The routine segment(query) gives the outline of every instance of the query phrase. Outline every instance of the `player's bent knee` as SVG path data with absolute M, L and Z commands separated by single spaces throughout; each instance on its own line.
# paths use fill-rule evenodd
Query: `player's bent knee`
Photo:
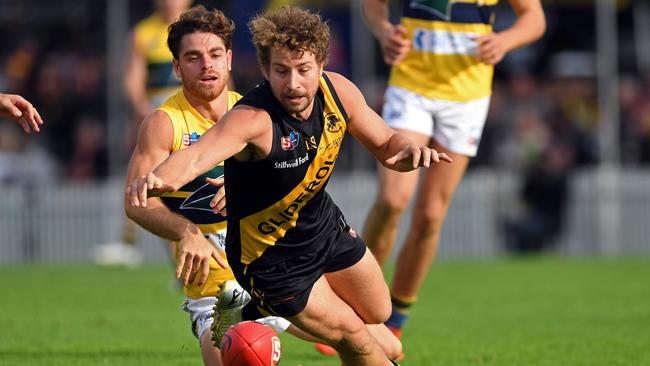
M 392 311 L 392 307 L 390 301 L 385 301 L 387 302 L 382 302 L 383 304 L 375 306 L 372 310 L 363 316 L 362 320 L 367 324 L 381 324 L 385 322 L 390 316 Z
M 390 298 L 390 294 L 386 286 L 385 293 L 381 296 L 377 296 L 372 303 L 371 307 L 364 313 L 363 320 L 366 324 L 381 324 L 385 322 L 391 316 L 392 312 L 392 304 Z
M 413 214 L 413 229 L 423 231 L 436 232 L 440 230 L 445 219 L 446 215 L 446 209 L 440 208 L 438 209 L 428 209 L 420 210 L 416 213 L 415 211 Z
M 409 201 L 408 199 L 400 199 L 399 197 L 389 196 L 381 196 L 375 206 L 375 210 L 382 216 L 389 216 L 400 215 L 407 209 Z

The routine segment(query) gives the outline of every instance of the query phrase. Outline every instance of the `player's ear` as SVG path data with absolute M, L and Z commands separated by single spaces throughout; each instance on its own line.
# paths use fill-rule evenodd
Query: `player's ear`
M 173 67 L 175 74 L 178 78 L 181 78 L 181 74 L 179 65 L 179 61 L 178 60 L 174 58 L 172 61 Z
M 269 80 L 269 68 L 265 66 L 262 66 L 260 69 L 262 76 L 267 80 Z
M 229 49 L 226 54 L 227 54 L 227 65 L 228 71 L 232 71 L 232 51 L 233 50 Z

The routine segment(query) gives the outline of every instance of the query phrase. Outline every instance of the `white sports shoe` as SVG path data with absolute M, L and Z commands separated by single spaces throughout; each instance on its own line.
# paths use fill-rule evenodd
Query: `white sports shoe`
M 137 268 L 143 261 L 143 254 L 138 247 L 121 242 L 112 242 L 99 245 L 94 248 L 92 254 L 93 260 L 96 264 L 106 266 L 118 266 L 122 265 L 131 268 Z
M 250 295 L 234 280 L 229 280 L 224 282 L 219 286 L 220 290 L 217 296 L 215 311 L 215 315 L 218 314 L 212 326 L 214 346 L 220 348 L 221 339 L 228 329 L 231 326 L 242 321 L 242 309 L 251 299 Z

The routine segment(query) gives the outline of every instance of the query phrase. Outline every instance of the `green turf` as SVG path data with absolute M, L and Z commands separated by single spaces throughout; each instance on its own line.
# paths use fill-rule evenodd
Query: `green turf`
M 432 270 L 405 331 L 404 345 L 407 357 L 402 365 L 511 365 L 515 366 L 540 365 L 592 365 L 615 366 L 650 365 L 650 258 L 603 260 L 538 258 L 489 262 L 438 262 Z M 0 267 L 0 365 L 201 365 L 196 341 L 190 334 L 186 315 L 179 310 L 180 294 L 172 288 L 171 271 L 167 266 L 149 267 L 132 270 L 90 267 Z M 283 366 L 306 365 L 338 365 L 337 360 L 316 354 L 311 346 L 283 335 Z

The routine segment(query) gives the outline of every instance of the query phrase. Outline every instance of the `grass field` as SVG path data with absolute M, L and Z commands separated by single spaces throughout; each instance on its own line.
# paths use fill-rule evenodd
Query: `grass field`
M 623 366 L 650 365 L 650 258 L 624 259 L 566 259 L 545 257 L 491 262 L 438 262 L 432 270 L 405 332 L 404 345 L 407 358 L 402 365 L 518 365 L 584 365 Z M 131 270 L 85 266 L 69 267 L 0 267 L 0 365 L 201 365 L 200 357 L 185 314 L 179 310 L 180 294 L 171 287 L 171 269 L 165 266 L 147 267 Z M 283 366 L 340 365 L 336 360 L 316 354 L 311 345 L 283 336 Z

